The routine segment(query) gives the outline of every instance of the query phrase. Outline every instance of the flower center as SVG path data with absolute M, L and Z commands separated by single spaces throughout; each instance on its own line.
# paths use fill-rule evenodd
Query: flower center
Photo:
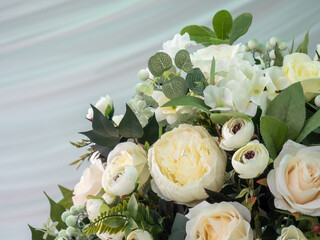
M 245 153 L 245 158 L 247 159 L 251 159 L 255 156 L 255 152 L 253 151 L 249 151 Z
M 241 123 L 237 123 L 232 129 L 232 132 L 235 134 L 241 129 L 242 125 Z

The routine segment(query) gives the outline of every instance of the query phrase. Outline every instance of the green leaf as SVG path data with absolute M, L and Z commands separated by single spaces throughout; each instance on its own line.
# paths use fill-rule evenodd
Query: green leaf
M 174 220 L 172 227 L 170 236 L 169 236 L 168 240 L 184 240 L 186 235 L 186 222 L 189 220 L 184 215 L 177 213 Z
M 186 82 L 183 78 L 179 76 L 175 76 L 170 80 L 164 83 L 162 87 L 162 90 L 164 94 L 167 98 L 172 99 L 183 96 L 187 93 L 188 89 L 187 83 Z
M 214 123 L 220 124 L 222 125 L 233 117 L 243 117 L 248 118 L 249 116 L 245 114 L 236 112 L 234 113 L 212 113 L 210 116 L 211 121 Z
M 31 231 L 32 236 L 32 240 L 43 240 L 43 238 L 44 232 L 38 229 L 33 228 L 32 226 L 28 225 Z
M 304 124 L 306 111 L 305 106 L 305 99 L 302 87 L 299 82 L 290 86 L 281 92 L 270 104 L 267 110 L 266 115 L 274 117 L 288 125 L 288 138 L 293 140 L 297 138 Z
M 66 229 L 67 227 L 67 225 L 62 221 L 61 217 L 62 213 L 66 211 L 66 210 L 63 206 L 58 203 L 57 203 L 50 198 L 46 193 L 45 191 L 44 193 L 48 199 L 50 204 L 50 217 L 53 222 L 58 222 L 58 224 L 56 227 L 59 231 L 62 229 Z
M 283 65 L 283 57 L 279 48 L 278 43 L 276 43 L 275 48 L 275 57 L 276 57 L 274 62 L 274 66 L 277 66 L 282 67 Z
M 95 144 L 91 146 L 91 148 L 97 150 L 102 156 L 107 157 L 111 150 L 112 151 L 114 148 L 114 146 L 110 147 L 106 146 L 101 146 L 97 144 Z
M 190 106 L 198 108 L 204 111 L 205 112 L 210 113 L 210 108 L 203 102 L 205 101 L 200 98 L 191 96 L 184 96 L 177 98 L 170 101 L 161 106 L 161 107 L 165 107 L 184 106 Z
M 178 51 L 175 57 L 175 63 L 178 68 L 183 70 L 183 71 L 187 73 L 192 72 L 193 68 L 192 69 L 192 64 L 190 59 L 190 55 L 188 51 L 184 49 Z
M 240 15 L 234 20 L 232 30 L 231 29 L 229 40 L 230 44 L 234 43 L 236 40 L 247 32 L 252 22 L 252 15 L 249 13 L 244 13 Z
M 66 188 L 60 185 L 58 185 L 59 188 L 63 196 L 63 199 L 58 202 L 61 206 L 62 205 L 64 208 L 69 209 L 73 206 L 72 196 L 73 198 L 73 191 Z
M 129 217 L 132 217 L 134 220 L 137 216 L 138 210 L 138 204 L 136 199 L 134 195 L 135 194 L 132 194 L 129 200 L 127 207 L 127 209 L 129 213 Z
M 218 38 L 223 40 L 228 38 L 228 36 L 232 28 L 233 24 L 233 20 L 231 15 L 228 11 L 224 10 L 221 10 L 215 14 L 213 18 L 212 23 L 215 33 L 217 37 Z
M 291 47 L 289 53 L 292 54 L 293 53 L 294 45 L 294 35 L 293 37 Z
M 186 79 L 187 84 L 188 88 L 192 90 L 195 94 L 203 94 L 203 92 L 207 84 L 205 77 L 202 72 L 199 68 L 195 68 L 192 72 L 187 74 Z
M 206 26 L 199 26 L 202 27 L 206 32 L 207 30 L 208 35 L 214 38 L 216 38 L 216 36 L 213 30 Z
M 308 50 L 309 38 L 309 30 L 308 30 L 302 43 L 297 47 L 296 52 L 308 54 Z
M 210 84 L 213 85 L 215 81 L 215 59 L 213 55 L 211 63 L 210 76 Z
M 181 30 L 181 35 L 182 35 L 187 32 L 191 38 L 189 39 L 205 46 L 209 46 L 212 45 L 210 39 L 216 38 L 216 36 L 212 30 L 208 28 L 203 26 L 193 25 L 189 25 Z
M 305 125 L 299 135 L 297 139 L 296 140 L 297 142 L 301 142 L 306 137 L 313 131 L 319 127 L 320 127 L 320 110 L 319 110 L 307 120 Z
M 139 138 L 143 136 L 143 129 L 138 119 L 134 113 L 128 105 L 126 105 L 126 112 L 124 116 L 119 125 L 118 130 L 121 136 L 128 138 Z
M 170 56 L 167 54 L 163 52 L 158 52 L 149 59 L 148 63 L 148 67 L 151 73 L 156 77 L 158 77 L 162 75 L 163 73 L 164 72 L 170 69 L 172 65 L 172 61 Z
M 287 139 L 288 130 L 288 126 L 283 122 L 273 117 L 268 116 L 264 116 L 261 118 L 260 127 L 260 131 L 263 139 L 271 157 L 272 158 L 274 159 L 282 148 L 283 145 Z
M 126 223 L 127 220 L 121 216 L 109 216 L 109 217 L 103 220 L 103 223 L 109 227 L 112 228 L 118 228 L 122 226 Z
M 144 134 L 143 135 L 139 140 L 140 143 L 144 144 L 146 141 L 151 145 L 159 139 L 159 125 L 156 119 L 155 115 L 153 115 L 148 121 L 148 123 L 143 129 Z

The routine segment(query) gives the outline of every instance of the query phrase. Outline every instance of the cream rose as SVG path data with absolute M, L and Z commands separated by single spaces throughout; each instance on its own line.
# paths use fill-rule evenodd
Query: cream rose
M 147 180 L 150 174 L 149 173 L 147 163 L 147 158 L 145 150 L 141 147 L 131 142 L 123 142 L 125 143 L 120 143 L 110 152 L 108 156 L 106 169 L 104 170 L 102 180 L 102 185 L 105 191 L 112 194 L 117 195 L 123 195 L 129 193 L 128 191 L 133 188 L 138 177 L 140 180 L 140 186 L 142 186 Z
M 224 176 L 226 165 L 226 155 L 224 151 L 218 147 L 216 140 L 202 127 L 198 126 L 193 126 L 182 123 L 179 127 L 165 133 L 161 137 L 148 152 L 148 161 L 151 174 L 153 178 L 151 182 L 152 189 L 162 198 L 184 204 L 188 205 L 192 205 L 208 197 L 204 188 L 214 191 L 220 191 L 224 182 Z
M 269 154 L 267 150 L 264 145 L 255 140 L 250 142 L 246 145 L 235 152 L 232 158 L 232 165 L 234 169 L 239 175 L 240 178 L 245 179 L 249 179 L 254 178 L 260 175 L 266 168 L 268 164 L 269 160 Z
M 307 240 L 307 239 L 303 234 L 300 229 L 296 228 L 295 226 L 291 225 L 291 226 L 284 228 L 281 231 L 281 236 L 278 237 L 277 240 L 293 240 L 291 239 L 298 240 Z
M 316 61 L 312 61 L 308 55 L 301 53 L 293 53 L 284 57 L 283 66 L 283 75 L 287 77 L 290 83 L 293 84 L 297 82 L 301 82 L 306 97 L 308 101 L 320 93 L 320 62 Z
M 92 161 L 92 165 L 89 168 L 85 169 L 79 183 L 75 185 L 74 192 L 73 192 L 75 196 L 72 198 L 74 205 L 79 205 L 85 203 L 87 195 L 95 195 L 99 193 L 102 188 L 102 184 L 101 182 L 104 169 L 100 159 L 96 159 L 96 155 Z
M 114 108 L 113 103 L 109 95 L 106 95 L 106 97 L 101 97 L 99 101 L 95 104 L 95 106 L 102 114 L 106 116 L 113 113 L 114 112 Z M 88 113 L 86 117 L 89 119 L 93 119 L 93 110 L 94 109 L 90 108 L 88 109 Z
M 127 240 L 153 240 L 153 238 L 149 232 L 145 230 L 139 229 L 137 229 L 133 231 L 128 235 Z
M 198 239 L 205 240 L 253 240 L 253 234 L 252 230 L 250 226 L 250 222 L 251 218 L 249 210 L 238 202 L 225 202 L 210 204 L 207 202 L 202 202 L 189 210 L 189 213 L 185 216 L 190 219 L 186 224 L 186 231 L 187 233 L 186 240 L 194 240 Z
M 320 146 L 307 147 L 289 140 L 284 145 L 280 153 L 274 162 L 274 169 L 269 172 L 267 179 L 270 190 L 275 197 L 274 203 L 276 208 L 290 211 L 291 212 L 299 212 L 303 214 L 314 216 L 320 216 Z
M 221 135 L 222 133 L 222 138 L 220 142 L 220 147 L 225 150 L 231 151 L 235 149 L 239 148 L 243 146 L 250 141 L 254 133 L 254 126 L 252 120 L 248 117 L 233 117 L 223 125 Z

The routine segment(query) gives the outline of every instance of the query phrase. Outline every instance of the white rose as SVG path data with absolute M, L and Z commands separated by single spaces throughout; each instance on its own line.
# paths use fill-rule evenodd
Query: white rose
M 240 178 L 245 179 L 249 179 L 254 178 L 260 175 L 266 168 L 268 164 L 269 160 L 269 154 L 267 150 L 264 145 L 255 140 L 250 142 L 243 147 L 237 150 L 234 154 L 232 158 L 232 165 L 234 169 L 239 175 Z
M 104 189 L 107 193 L 111 193 L 117 195 L 121 193 L 129 191 L 135 183 L 138 177 L 140 180 L 140 186 L 142 186 L 147 180 L 150 174 L 149 173 L 147 163 L 147 158 L 145 150 L 142 147 L 131 142 L 126 142 L 120 143 L 109 153 L 107 160 L 107 165 L 102 178 L 102 184 Z M 122 194 L 118 196 L 126 195 Z
M 188 214 L 185 216 L 190 219 L 186 224 L 186 231 L 187 233 L 186 240 L 194 240 L 198 239 L 205 240 L 253 240 L 253 234 L 252 230 L 250 226 L 250 222 L 251 218 L 249 210 L 238 202 L 225 202 L 210 204 L 207 202 L 201 202 L 201 203 L 190 209 Z
M 75 206 L 85 203 L 87 195 L 95 195 L 99 193 L 102 187 L 102 181 L 101 183 L 103 172 L 104 172 L 104 168 L 101 162 L 101 161 L 102 160 L 96 159 L 90 167 L 85 169 L 79 183 L 75 185 L 74 192 L 73 192 L 75 196 L 74 195 L 72 199 Z
M 297 228 L 293 225 L 290 226 L 285 228 L 284 227 L 281 231 L 281 236 L 278 237 L 277 240 L 307 240 L 307 239 L 303 234 L 300 229 Z
M 163 52 L 167 53 L 171 58 L 174 58 L 177 52 L 190 46 L 196 46 L 196 42 L 190 40 L 189 34 L 188 33 L 182 34 L 184 35 L 176 34 L 173 39 L 174 40 L 169 40 L 163 43 Z
M 116 125 L 119 125 L 124 116 L 125 115 L 115 115 L 115 117 L 114 115 L 112 119 L 113 121 Z
M 149 232 L 141 229 L 137 229 L 133 231 L 128 235 L 127 240 L 153 240 L 153 238 Z
M 95 106 L 102 114 L 106 116 L 110 114 L 111 113 L 113 113 L 114 109 L 113 103 L 109 95 L 106 95 L 106 97 L 101 97 L 99 101 L 95 104 Z M 88 109 L 88 113 L 86 117 L 89 119 L 93 119 L 93 110 L 94 109 L 90 108 Z
M 270 171 L 267 177 L 268 185 L 275 198 L 274 203 L 276 208 L 290 211 L 291 212 L 299 212 L 303 214 L 314 216 L 320 216 L 320 146 L 307 147 L 289 140 L 284 145 L 280 153 L 274 162 L 274 170 Z
M 89 216 L 90 221 L 95 221 L 93 220 L 100 216 L 100 208 L 103 203 L 104 202 L 100 199 L 88 199 L 86 203 L 86 211 L 88 214 L 88 218 Z
M 187 205 L 193 205 L 208 197 L 204 188 L 214 191 L 220 191 L 224 183 L 224 176 L 226 165 L 226 156 L 224 151 L 218 147 L 216 140 L 202 127 L 198 126 L 193 126 L 185 124 L 181 124 L 178 128 L 175 128 L 171 131 L 164 133 L 148 152 L 148 161 L 151 174 L 153 178 L 151 182 L 152 190 L 158 194 L 162 199 L 170 200 Z
M 165 120 L 170 124 L 171 124 L 175 123 L 178 119 L 179 114 L 189 114 L 193 112 L 191 107 L 187 106 L 167 107 L 160 107 L 169 101 L 171 100 L 167 98 L 162 91 L 154 91 L 152 95 L 152 98 L 157 102 L 159 106 L 155 111 L 155 115 L 158 122 Z
M 254 133 L 254 125 L 252 121 L 249 117 L 233 117 L 223 125 L 221 133 L 222 134 L 222 138 L 220 143 L 220 147 L 225 150 L 231 151 L 235 149 L 239 148 L 243 146 L 250 141 Z

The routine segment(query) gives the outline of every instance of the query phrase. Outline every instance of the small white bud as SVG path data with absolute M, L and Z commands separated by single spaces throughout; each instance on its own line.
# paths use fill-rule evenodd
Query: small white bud
M 271 50 L 273 50 L 273 46 L 271 45 L 269 41 L 266 43 L 266 48 L 269 53 Z
M 254 39 L 250 39 L 248 42 L 248 47 L 252 50 L 254 50 L 258 48 L 259 47 L 259 43 L 256 39 L 252 38 Z
M 320 95 L 318 95 L 314 100 L 316 106 L 320 107 Z
M 266 52 L 266 48 L 264 44 L 259 44 L 257 51 L 261 54 L 264 54 Z
M 279 45 L 280 39 L 276 37 L 272 37 L 270 40 L 270 44 L 274 47 L 278 42 Z
M 248 46 L 248 43 L 244 44 L 245 46 L 245 51 L 248 51 L 249 53 L 250 49 Z
M 286 42 L 285 41 L 281 41 L 279 45 L 280 50 L 284 51 L 288 49 L 288 46 Z
M 145 230 L 139 229 L 137 229 L 133 231 L 128 235 L 127 240 L 153 240 L 153 238 L 149 232 Z
M 275 60 L 276 57 L 275 52 L 274 50 L 273 50 L 269 52 L 269 55 L 270 59 Z
M 145 81 L 149 79 L 149 73 L 146 69 L 142 69 L 138 72 L 138 76 L 140 80 Z

